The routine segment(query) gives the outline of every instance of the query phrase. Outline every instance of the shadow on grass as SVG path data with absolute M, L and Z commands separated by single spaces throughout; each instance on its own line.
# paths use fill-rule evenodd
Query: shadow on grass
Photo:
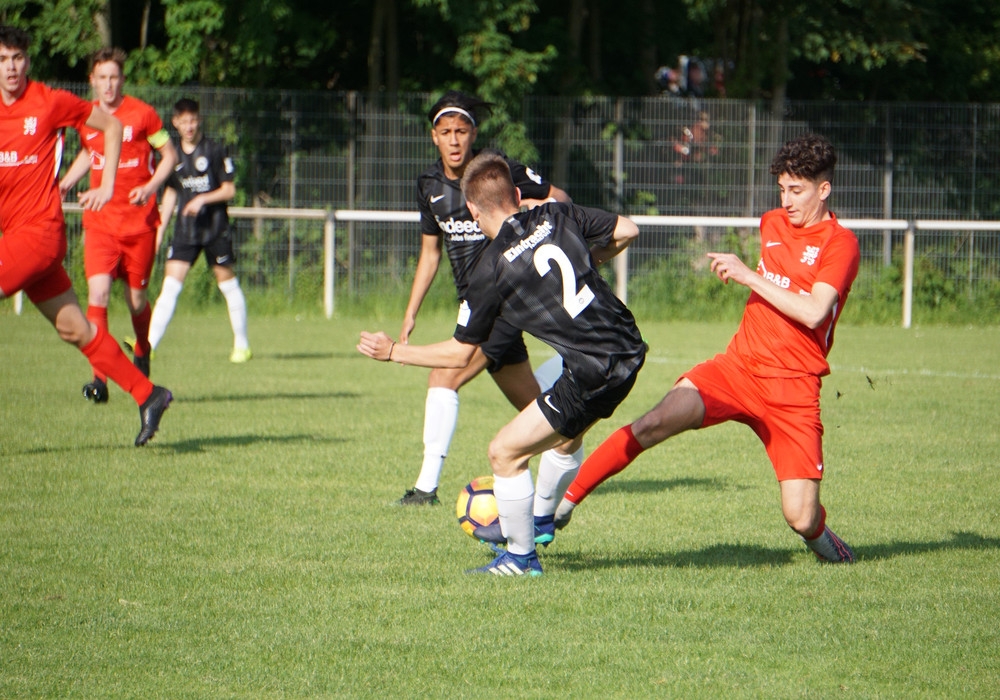
M 936 542 L 916 542 L 902 541 L 853 547 L 859 561 L 875 561 L 889 559 L 901 556 L 949 550 L 977 550 L 1000 549 L 1000 538 L 986 537 L 973 532 L 953 532 L 950 539 Z
M 344 439 L 338 438 L 320 438 L 313 435 L 285 435 L 271 436 L 252 434 L 241 435 L 221 436 L 198 438 L 173 442 L 168 442 L 158 445 L 162 450 L 168 450 L 176 454 L 185 454 L 200 453 L 219 448 L 242 447 L 263 443 L 268 444 L 284 445 L 300 443 L 304 444 L 321 443 L 329 444 L 348 442 Z
M 718 568 L 722 567 L 739 568 L 777 567 L 793 563 L 805 550 L 775 549 L 743 544 L 727 544 L 723 543 L 696 550 L 616 556 L 607 556 L 586 552 L 577 553 L 555 552 L 547 556 L 559 560 L 562 567 L 568 570 L 600 569 L 646 567 L 679 568 Z M 853 547 L 858 562 L 875 561 L 928 552 L 955 550 L 983 550 L 1000 549 L 1000 538 L 992 538 L 969 532 L 955 532 L 950 539 L 934 542 L 898 542 Z
M 360 398 L 362 394 L 355 392 L 328 392 L 324 393 L 286 392 L 272 392 L 274 393 L 248 394 L 231 394 L 187 395 L 175 397 L 175 401 L 182 403 L 207 403 L 241 401 L 246 401 L 316 399 L 349 399 Z
M 733 490 L 748 490 L 752 487 L 741 485 L 735 485 L 723 479 L 713 478 L 696 478 L 687 477 L 663 480 L 655 479 L 617 480 L 612 479 L 600 485 L 594 492 L 594 496 L 616 493 L 636 494 L 641 493 L 653 493 L 684 489 L 712 491 Z
M 641 554 L 608 557 L 586 553 L 552 553 L 547 556 L 560 560 L 560 566 L 568 570 L 657 567 L 662 568 L 767 568 L 792 564 L 798 553 L 787 549 L 775 549 L 743 544 L 717 544 L 698 550 Z

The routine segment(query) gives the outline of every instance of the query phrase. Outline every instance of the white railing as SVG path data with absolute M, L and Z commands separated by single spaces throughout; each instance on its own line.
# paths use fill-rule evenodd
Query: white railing
M 419 213 L 413 211 L 296 209 L 257 207 L 229 207 L 229 213 L 233 218 L 256 219 L 272 219 L 324 221 L 324 310 L 327 318 L 332 318 L 335 309 L 336 255 L 336 227 L 338 223 L 367 222 L 402 223 L 419 223 Z M 912 322 L 914 255 L 914 239 L 916 231 L 1000 231 L 1000 221 L 919 220 L 881 219 L 842 219 L 841 223 L 847 228 L 856 230 L 904 231 L 902 326 L 910 329 Z M 755 228 L 759 225 L 759 217 L 721 217 L 632 215 L 631 219 L 639 226 L 672 228 L 680 227 Z M 627 300 L 627 249 L 616 261 L 616 292 L 623 300 Z M 76 203 L 65 203 L 64 210 L 68 213 L 78 213 L 82 210 Z M 16 312 L 20 315 L 23 301 L 19 292 L 14 301 Z M 289 244 L 294 246 L 291 233 Z

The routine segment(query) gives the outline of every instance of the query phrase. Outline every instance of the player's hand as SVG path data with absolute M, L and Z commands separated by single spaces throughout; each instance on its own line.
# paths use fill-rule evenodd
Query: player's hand
M 111 200 L 113 194 L 113 190 L 107 190 L 103 187 L 89 190 L 80 194 L 78 199 L 80 204 L 85 210 L 98 211 Z
M 390 361 L 392 350 L 396 343 L 383 332 L 371 333 L 362 331 L 360 335 L 360 341 L 356 347 L 359 352 L 373 359 L 386 362 Z
M 407 344 L 409 336 L 413 331 L 415 327 L 415 319 L 409 317 L 404 319 L 399 338 L 399 344 Z
M 188 216 L 196 217 L 201 211 L 203 207 L 202 200 L 198 195 L 189 201 L 182 210 L 181 215 Z
M 734 254 L 728 253 L 719 253 L 711 252 L 707 254 L 712 260 L 710 267 L 711 271 L 721 280 L 725 283 L 732 280 L 740 284 L 746 285 L 749 280 L 749 275 L 754 274 L 742 261 L 739 257 Z
M 129 194 L 129 202 L 134 205 L 141 206 L 146 204 L 149 200 L 151 193 L 147 191 L 144 185 L 131 190 Z

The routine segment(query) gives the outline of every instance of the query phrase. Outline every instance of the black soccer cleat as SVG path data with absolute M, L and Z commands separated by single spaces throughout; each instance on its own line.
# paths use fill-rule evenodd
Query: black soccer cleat
M 150 376 L 150 359 L 148 355 L 144 356 L 134 356 L 133 361 L 134 366 L 147 378 Z
M 427 492 L 415 488 L 407 490 L 397 503 L 400 505 L 439 505 L 440 501 L 437 495 L 437 489 Z
M 142 427 L 135 440 L 135 447 L 144 446 L 157 432 L 162 415 L 169 406 L 173 398 L 172 393 L 164 387 L 154 386 L 153 391 L 149 397 L 139 408 Z
M 83 386 L 82 391 L 84 398 L 98 404 L 107 402 L 109 398 L 109 394 L 106 382 L 95 377 L 91 382 Z

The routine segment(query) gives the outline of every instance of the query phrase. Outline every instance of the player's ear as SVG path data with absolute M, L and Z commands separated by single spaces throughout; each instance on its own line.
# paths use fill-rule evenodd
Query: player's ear
M 832 185 L 828 180 L 824 180 L 824 181 L 820 183 L 818 189 L 818 193 L 820 200 L 825 202 L 830 195 L 832 190 Z
M 478 207 L 472 202 L 467 200 L 466 204 L 472 217 L 474 221 L 478 221 L 480 217 L 480 211 Z
M 519 209 L 521 204 L 522 198 L 522 194 L 520 188 L 515 186 L 515 203 Z

